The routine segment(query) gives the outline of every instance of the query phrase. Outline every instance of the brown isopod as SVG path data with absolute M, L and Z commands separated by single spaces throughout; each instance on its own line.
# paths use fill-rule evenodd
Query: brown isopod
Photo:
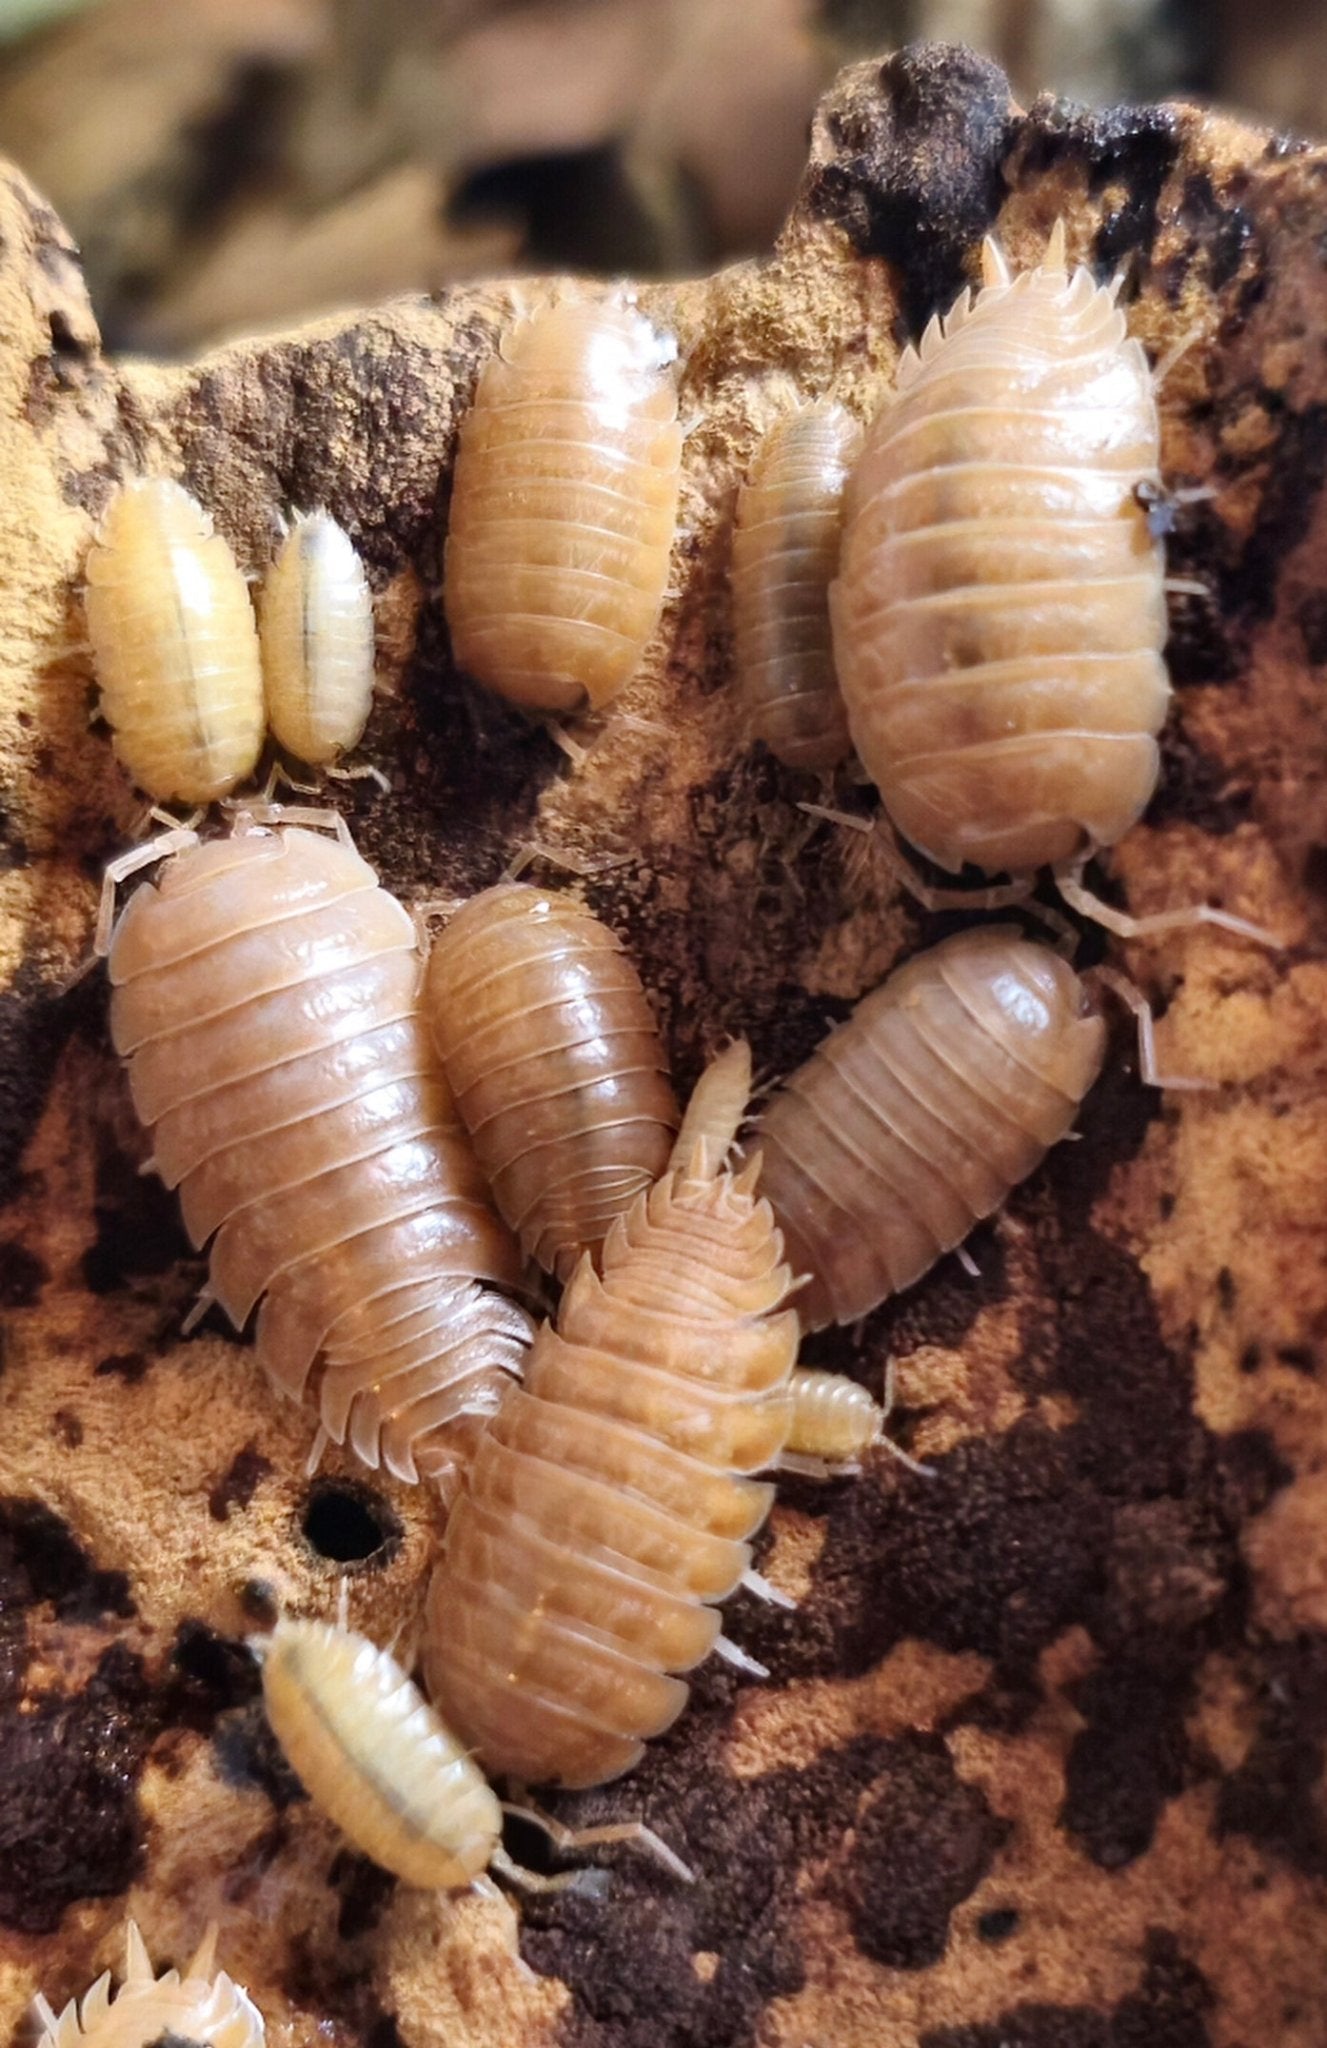
M 582 1876 L 542 1877 L 514 1865 L 501 1846 L 502 1806 L 478 1767 L 392 1655 L 345 1625 L 282 1616 L 269 1638 L 250 1640 L 262 1663 L 264 1702 L 269 1723 L 307 1793 L 358 1849 L 409 1885 L 430 1889 L 483 1888 L 483 1873 L 491 1868 L 526 1889 L 557 1890 L 579 1885 Z M 637 1841 L 684 1880 L 692 1874 L 653 1832 L 639 1823 L 623 1823 L 573 1831 L 523 1807 L 565 1849 L 617 1841 Z
M 114 750 L 135 782 L 155 801 L 206 804 L 225 795 L 254 770 L 263 746 L 265 718 L 258 642 L 248 588 L 229 547 L 196 501 L 177 482 L 146 478 L 121 485 L 108 503 L 87 561 L 84 606 L 103 715 L 112 729 Z
M 660 617 L 677 514 L 681 445 L 672 349 L 639 313 L 619 300 L 556 304 L 516 322 L 480 376 L 473 405 L 461 423 L 445 553 L 444 598 L 455 660 L 476 679 L 525 708 L 557 712 L 602 706 L 630 680 Z
M 1105 1058 L 1106 1029 L 1078 975 L 1064 959 L 1004 926 L 965 931 L 916 956 L 870 993 L 772 1097 L 759 1125 L 764 1191 L 780 1226 L 794 1271 L 811 1279 L 795 1300 L 804 1329 L 854 1321 L 920 1277 L 944 1252 L 959 1245 L 977 1221 L 995 1211 L 1069 1129 Z
M 769 1512 L 773 1488 L 744 1476 L 776 1460 L 788 1430 L 798 1317 L 783 1304 L 791 1279 L 768 1205 L 754 1193 L 758 1162 L 736 1176 L 723 1165 L 750 1089 L 749 1053 L 739 1044 L 711 1065 L 698 1086 L 666 1175 L 614 1225 L 604 1244 L 602 1279 L 585 1258 L 567 1287 L 556 1324 L 539 1328 L 521 1389 L 513 1389 L 484 1434 L 451 1517 L 427 1599 L 424 1668 L 433 1701 L 489 1768 L 531 1782 L 592 1786 L 625 1772 L 686 1704 L 687 1685 L 670 1673 L 690 1670 L 723 1641 L 715 1608 L 749 1574 L 750 1538 Z
M 837 569 L 845 480 L 863 440 L 860 424 L 837 403 L 808 405 L 775 425 L 763 438 L 737 500 L 731 571 L 736 668 L 753 732 L 789 767 L 817 770 L 832 768 L 850 752 L 847 718 L 835 675 L 828 605 L 829 585 Z
M 421 964 L 412 920 L 350 845 L 304 829 L 248 830 L 243 818 L 232 837 L 183 847 L 123 910 L 110 945 L 111 1027 L 141 1120 L 153 1130 L 154 1166 L 168 1186 L 180 1186 L 185 1224 L 196 1247 L 211 1241 L 208 1293 L 240 1328 L 261 1299 L 256 1332 L 258 1358 L 279 1391 L 302 1397 L 317 1369 L 316 1397 L 325 1434 L 404 1479 L 448 1479 L 480 1416 L 493 1408 L 518 1365 L 530 1328 L 524 1313 L 492 1288 L 516 1289 L 520 1279 L 519 1249 L 496 1216 L 435 1056 L 420 1001 Z
M 310 766 L 331 767 L 359 741 L 370 713 L 374 683 L 374 625 L 372 600 L 363 566 L 347 533 L 328 513 L 322 511 L 296 517 L 264 581 L 260 601 L 260 636 L 268 723 L 275 740 L 291 755 Z
M 227 1975 L 213 1969 L 217 1929 L 213 1924 L 183 1972 L 172 1968 L 157 1975 L 137 1926 L 131 1919 L 126 1930 L 126 1964 L 120 1989 L 112 1993 L 109 1970 L 96 1980 L 80 2002 L 71 1999 L 58 2016 L 40 1993 L 34 2001 L 35 2016 L 42 2030 L 36 2048 L 144 2048 L 144 2044 L 165 2040 L 205 2044 L 207 2048 L 262 2048 L 266 2033 L 262 2016 L 246 1992 Z
M 665 1170 L 679 1113 L 653 1013 L 634 967 L 613 931 L 574 899 L 521 884 L 501 884 L 464 903 L 434 945 L 427 970 L 426 1001 L 437 1048 L 458 1107 L 503 1216 L 537 1263 L 565 1280 L 583 1251 L 596 1255 L 610 1226 Z

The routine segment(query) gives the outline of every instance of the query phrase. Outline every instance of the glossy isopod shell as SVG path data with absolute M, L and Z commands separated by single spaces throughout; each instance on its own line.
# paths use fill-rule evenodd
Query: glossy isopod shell
M 1128 338 L 1114 290 L 1066 268 L 1058 229 L 1042 263 L 1014 278 L 988 242 L 984 288 L 932 325 L 898 365 L 898 397 L 874 421 L 847 490 L 840 574 L 830 594 L 836 661 L 854 743 L 898 830 L 945 869 L 1028 870 L 1116 842 L 1140 815 L 1154 790 L 1170 686 L 1161 654 L 1167 629 L 1162 547 L 1151 535 L 1136 487 L 1158 481 L 1159 425 L 1151 374 L 1141 343 Z
M 963 932 L 914 957 L 867 997 L 773 1096 L 759 1124 L 763 1188 L 785 1237 L 789 1262 L 811 1282 L 794 1297 L 804 1329 L 854 1321 L 915 1280 L 999 1206 L 1069 1129 L 1104 1060 L 1105 1028 L 1076 972 L 1060 956 L 998 925 Z
M 664 1172 L 679 1116 L 654 1016 L 636 971 L 614 932 L 574 899 L 517 883 L 489 889 L 466 903 L 435 942 L 428 965 L 427 1004 L 438 1053 L 500 1212 L 538 1264 L 566 1279 L 583 1250 L 596 1255 L 610 1226 Z
M 515 703 L 533 710 L 568 711 L 605 704 L 631 679 L 660 617 L 677 514 L 681 445 L 672 350 L 641 315 L 620 301 L 557 304 L 516 322 L 480 376 L 473 405 L 461 423 L 445 554 L 444 597 L 454 656 L 460 668 Z
M 91 1986 L 80 2004 L 72 1999 L 57 2016 L 40 1996 L 34 2003 L 42 2030 L 36 2048 L 147 2048 L 152 2042 L 177 2041 L 201 2044 L 201 2048 L 260 2048 L 266 2036 L 262 2016 L 245 1991 L 226 1974 L 212 1970 L 216 1931 L 214 1926 L 182 1973 L 172 1968 L 157 1976 L 136 1924 L 130 1920 L 126 1934 L 127 1956 L 123 1983 L 113 1994 L 109 1970 Z
M 799 1368 L 792 1376 L 793 1411 L 785 1451 L 822 1460 L 832 1465 L 854 1460 L 881 1439 L 884 1415 L 866 1387 L 844 1375 L 820 1370 Z
M 434 1889 L 463 1888 L 488 1865 L 501 1837 L 501 1807 L 485 1778 L 394 1658 L 361 1634 L 318 1621 L 281 1618 L 262 1651 L 264 1704 L 270 1725 L 307 1793 L 359 1850 L 412 1886 Z
M 265 720 L 258 642 L 248 588 L 228 545 L 195 500 L 176 482 L 150 478 L 120 485 L 107 506 L 86 564 L 85 613 L 104 717 L 112 729 L 114 750 L 137 785 L 156 801 L 204 804 L 224 796 L 253 771 L 263 747 Z
M 363 566 L 347 533 L 328 513 L 318 512 L 295 519 L 264 581 L 260 602 L 260 636 L 268 724 L 277 743 L 300 761 L 313 766 L 330 766 L 357 744 L 369 716 L 374 683 L 374 625 L 371 595 Z
M 828 605 L 829 586 L 838 568 L 844 482 L 863 441 L 861 425 L 838 404 L 822 403 L 803 408 L 775 425 L 764 437 L 737 500 L 731 571 L 736 668 L 753 732 L 788 766 L 811 770 L 831 769 L 850 752 L 847 717 L 835 675 Z
M 111 1026 L 140 1118 L 153 1132 L 155 1166 L 168 1187 L 179 1186 L 186 1228 L 198 1248 L 211 1241 L 209 1289 L 238 1328 L 261 1301 L 255 1333 L 259 1360 L 278 1389 L 296 1399 L 315 1387 L 321 1423 L 331 1438 L 404 1479 L 450 1475 L 456 1444 L 499 1399 L 530 1332 L 524 1313 L 492 1289 L 519 1285 L 520 1251 L 496 1215 L 432 1047 L 420 1000 L 421 964 L 412 920 L 353 849 L 306 829 L 288 828 L 209 841 L 177 855 L 124 908 L 110 948 Z
M 791 1416 L 788 1382 L 799 1342 L 796 1314 L 781 1307 L 790 1279 L 768 1204 L 754 1194 L 755 1169 L 736 1177 L 684 1129 L 669 1172 L 613 1226 L 604 1244 L 602 1279 L 584 1258 L 565 1292 L 556 1324 L 539 1328 L 522 1388 L 514 1389 L 485 1433 L 450 1521 L 426 1605 L 424 1667 L 431 1698 L 491 1771 L 533 1782 L 594 1785 L 626 1771 L 684 1707 L 688 1688 L 676 1675 L 698 1665 L 719 1637 L 716 1603 L 731 1594 L 750 1564 L 750 1539 L 768 1514 L 773 1489 L 746 1476 L 778 1458 Z M 719 1129 L 725 1152 L 745 1102 L 750 1064 Z

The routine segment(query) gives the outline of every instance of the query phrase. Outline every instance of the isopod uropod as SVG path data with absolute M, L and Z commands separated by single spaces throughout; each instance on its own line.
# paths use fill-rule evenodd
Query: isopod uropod
M 837 566 L 845 479 L 863 440 L 860 424 L 838 404 L 822 403 L 803 407 L 775 425 L 762 440 L 749 475 L 738 494 L 731 566 L 736 666 L 753 730 L 786 765 L 807 769 L 828 769 L 845 758 L 850 749 L 846 714 L 835 677 L 827 594 Z
M 764 1191 L 784 1235 L 789 1262 L 811 1282 L 795 1299 L 805 1329 L 853 1321 L 918 1278 L 1004 1200 L 1069 1129 L 1104 1060 L 1106 1029 L 1078 975 L 1060 956 L 998 925 L 963 932 L 914 957 L 870 994 L 775 1093 L 759 1122 Z
M 790 1420 L 789 1380 L 798 1344 L 797 1316 L 782 1304 L 791 1278 L 768 1204 L 754 1194 L 757 1164 L 734 1176 L 723 1164 L 750 1087 L 749 1054 L 738 1045 L 703 1075 L 665 1176 L 614 1225 L 604 1244 L 602 1277 L 583 1259 L 564 1295 L 557 1323 L 538 1330 L 522 1388 L 514 1388 L 483 1435 L 451 1519 L 427 1599 L 423 1666 L 431 1697 L 489 1769 L 529 1781 L 589 1786 L 622 1774 L 681 1711 L 689 1689 L 673 1673 L 690 1670 L 721 1642 L 714 1603 L 728 1597 L 749 1569 L 749 1538 L 768 1514 L 773 1488 L 744 1477 L 778 1457 Z
M 1160 771 L 1157 738 L 1171 694 L 1161 652 L 1167 631 L 1162 552 L 1135 491 L 1159 480 L 1159 418 L 1143 346 L 1128 336 L 1114 287 L 1099 287 L 1084 268 L 1069 274 L 1059 225 L 1041 263 L 1013 279 L 993 241 L 984 244 L 984 289 L 963 296 L 899 361 L 896 398 L 874 421 L 847 489 L 840 574 L 831 591 L 834 651 L 854 744 L 896 827 L 943 868 L 1023 871 L 1074 860 L 1117 841 L 1146 808 Z
M 497 1292 L 520 1285 L 520 1252 L 494 1212 L 429 1039 L 419 997 L 421 967 L 412 920 L 352 848 L 305 829 L 245 830 L 185 848 L 123 910 L 110 947 L 111 1027 L 141 1120 L 152 1129 L 155 1167 L 168 1186 L 180 1186 L 185 1224 L 196 1247 L 211 1241 L 209 1291 L 239 1328 L 258 1303 L 257 1356 L 278 1389 L 298 1399 L 319 1368 L 316 1394 L 323 1430 L 404 1479 L 447 1477 L 475 1416 L 494 1407 L 530 1332 L 525 1314 Z
M 347 1626 L 282 1616 L 270 1636 L 251 1645 L 261 1658 L 265 1707 L 271 1727 L 309 1796 L 362 1852 L 409 1884 L 426 1889 L 452 1889 L 481 1884 L 490 1867 L 526 1889 L 559 1889 L 579 1883 L 577 1875 L 543 1878 L 513 1864 L 501 1845 L 502 1807 L 480 1770 L 392 1655 Z M 692 1873 L 648 1827 L 633 1821 L 573 1831 L 528 1808 L 521 1808 L 564 1848 L 634 1840 L 686 1880 Z
M 254 770 L 263 746 L 265 722 L 258 642 L 247 585 L 227 544 L 195 500 L 177 482 L 145 478 L 120 485 L 108 504 L 87 560 L 84 606 L 104 717 L 111 726 L 115 751 L 134 780 L 154 801 L 205 804 L 225 795 Z
M 374 680 L 374 627 L 372 601 L 363 566 L 347 533 L 327 512 L 317 512 L 296 518 L 263 582 L 260 604 L 260 636 L 268 721 L 273 737 L 287 752 L 311 766 L 331 766 L 359 741 L 370 712 Z
M 111 1973 L 107 1971 L 91 1986 L 80 2004 L 72 1999 L 57 2016 L 40 1994 L 33 2002 L 42 2031 L 37 2048 L 144 2048 L 147 2043 L 173 2041 L 204 2044 L 204 2048 L 260 2048 L 266 2035 L 262 2016 L 245 1991 L 223 1972 L 212 1973 L 217 1929 L 213 1926 L 182 1973 L 172 1968 L 157 1976 L 135 1922 L 127 1925 L 125 1979 L 116 1993 L 111 1992 Z
M 558 303 L 517 322 L 481 375 L 472 407 L 461 423 L 445 553 L 444 596 L 455 661 L 479 681 L 526 708 L 565 711 L 605 704 L 630 680 L 660 616 L 676 519 L 682 434 L 678 421 L 672 349 L 640 314 L 622 302 Z
M 444 1070 L 501 1213 L 539 1264 L 565 1279 L 583 1251 L 596 1254 L 609 1227 L 664 1171 L 679 1117 L 655 1020 L 636 971 L 614 933 L 577 901 L 519 883 L 489 889 L 466 903 L 433 945 L 427 978 L 427 1006 Z

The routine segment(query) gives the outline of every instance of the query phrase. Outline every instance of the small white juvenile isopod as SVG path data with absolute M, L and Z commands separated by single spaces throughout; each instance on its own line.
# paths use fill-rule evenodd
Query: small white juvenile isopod
M 310 766 L 330 768 L 359 741 L 370 713 L 374 683 L 374 617 L 367 577 L 349 535 L 327 512 L 296 516 L 263 583 L 260 601 L 260 635 L 268 723 L 273 737 L 286 752 Z
M 362 1852 L 410 1886 L 448 1890 L 472 1886 L 491 1868 L 526 1889 L 564 1888 L 574 1877 L 542 1879 L 512 1863 L 501 1844 L 503 1807 L 466 1747 L 453 1736 L 394 1656 L 345 1626 L 282 1616 L 271 1635 L 252 1644 L 262 1663 L 265 1709 L 274 1733 L 309 1796 Z M 651 1831 L 635 1821 L 574 1832 L 524 1808 L 564 1849 L 617 1841 L 637 1841 L 684 1879 L 692 1874 Z
M 217 1930 L 213 1925 L 183 1972 L 172 1968 L 157 1976 L 136 1923 L 129 1921 L 126 1932 L 127 1953 L 123 1984 L 113 1994 L 109 1970 L 93 1984 L 80 2003 L 71 2000 L 57 2016 L 41 1994 L 33 2002 L 42 2031 L 36 2048 L 148 2048 L 148 2044 L 167 2041 L 196 2044 L 201 2048 L 261 2048 L 266 2033 L 262 2016 L 245 1991 L 223 1972 L 212 1972 Z
M 114 750 L 137 785 L 157 803 L 205 804 L 224 796 L 253 771 L 263 747 L 265 720 L 258 640 L 247 586 L 229 547 L 198 503 L 177 482 L 143 478 L 120 485 L 108 504 L 87 560 L 84 606 L 103 715 L 112 729 Z

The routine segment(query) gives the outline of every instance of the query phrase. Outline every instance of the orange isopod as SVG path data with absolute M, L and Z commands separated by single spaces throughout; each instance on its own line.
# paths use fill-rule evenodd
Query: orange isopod
M 775 1212 L 794 1272 L 811 1276 L 795 1301 L 804 1329 L 853 1321 L 917 1279 L 999 1206 L 1069 1129 L 1104 1060 L 1106 1029 L 1078 975 L 1064 959 L 1005 926 L 964 931 L 911 959 L 865 999 L 773 1096 L 759 1123 L 764 1193 Z
M 374 682 L 374 621 L 371 595 L 363 566 L 346 531 L 326 511 L 296 517 L 263 583 L 260 605 L 260 635 L 268 722 L 274 739 L 295 758 L 312 766 L 330 767 L 360 739 L 370 712 Z
M 798 1329 L 795 1311 L 782 1307 L 791 1280 L 768 1204 L 754 1194 L 758 1163 L 735 1176 L 723 1164 L 746 1101 L 751 1074 L 746 1046 L 735 1046 L 703 1075 L 664 1177 L 613 1225 L 603 1247 L 603 1278 L 583 1259 L 565 1293 L 557 1321 L 538 1330 L 521 1389 L 514 1388 L 483 1435 L 452 1517 L 427 1599 L 423 1666 L 434 1703 L 493 1772 L 580 1787 L 605 1781 L 628 1769 L 683 1708 L 688 1686 L 671 1673 L 689 1670 L 723 1642 L 714 1603 L 728 1597 L 749 1569 L 751 1536 L 768 1514 L 773 1488 L 744 1476 L 775 1460 L 787 1434 Z
M 478 680 L 526 709 L 561 712 L 604 705 L 630 680 L 660 617 L 677 514 L 681 447 L 672 347 L 628 303 L 607 300 L 556 304 L 517 322 L 480 377 L 473 405 L 461 424 L 445 554 L 444 597 L 455 660 Z
M 565 1280 L 584 1250 L 596 1255 L 610 1226 L 665 1169 L 679 1115 L 654 1017 L 638 975 L 615 933 L 574 899 L 521 884 L 503 884 L 467 901 L 435 943 L 429 962 L 426 999 L 436 1045 L 458 1107 L 501 1213 L 537 1263 Z
M 1159 478 L 1159 422 L 1152 377 L 1141 343 L 1128 337 L 1114 287 L 1099 287 L 1085 269 L 1068 272 L 1061 224 L 1038 265 L 1013 279 L 993 241 L 983 248 L 984 288 L 932 324 L 897 366 L 898 397 L 874 421 L 846 493 L 840 574 L 831 591 L 834 651 L 853 740 L 892 820 L 906 838 L 950 872 L 969 862 L 989 873 L 1071 862 L 1118 840 L 1143 812 L 1159 776 L 1158 740 L 1171 692 L 1162 656 L 1167 630 L 1162 551 L 1135 493 Z
M 185 848 L 123 910 L 110 945 L 111 1027 L 141 1120 L 153 1130 L 154 1165 L 168 1186 L 180 1186 L 185 1224 L 196 1247 L 211 1241 L 209 1291 L 239 1328 L 261 1300 L 256 1333 L 259 1360 L 280 1392 L 300 1399 L 316 1373 L 320 1423 L 329 1437 L 402 1478 L 448 1480 L 483 1414 L 498 1404 L 530 1333 L 525 1314 L 495 1289 L 519 1286 L 520 1251 L 495 1214 L 433 1051 L 420 1001 L 421 964 L 412 920 L 351 846 L 304 829 L 243 829 L 226 838 Z
M 194 498 L 176 482 L 144 478 L 122 484 L 109 501 L 87 560 L 84 606 L 104 717 L 112 729 L 114 750 L 133 779 L 154 801 L 205 804 L 224 796 L 253 771 L 263 747 L 265 718 L 258 640 L 247 586 L 229 547 Z
M 787 766 L 814 770 L 829 769 L 847 757 L 850 747 L 846 713 L 835 676 L 828 606 L 828 588 L 837 568 L 845 481 L 862 441 L 862 428 L 844 408 L 832 402 L 806 406 L 774 426 L 762 440 L 749 475 L 738 494 L 731 571 L 737 673 L 753 730 Z

